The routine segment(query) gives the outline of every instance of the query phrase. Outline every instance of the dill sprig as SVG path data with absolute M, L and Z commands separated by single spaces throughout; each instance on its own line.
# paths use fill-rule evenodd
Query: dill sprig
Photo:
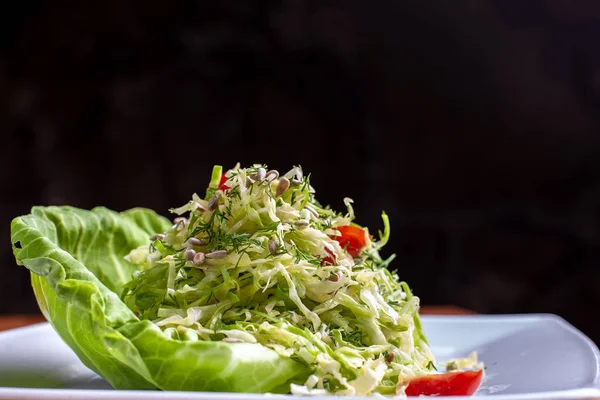
M 247 233 L 235 233 L 231 234 L 223 234 L 215 238 L 215 249 L 227 249 L 239 254 L 243 250 L 247 250 L 248 246 L 254 245 L 255 246 L 260 246 L 260 241 L 253 239 L 251 235 Z
M 311 254 L 301 249 L 301 248 L 294 244 L 295 245 L 292 245 L 293 254 L 295 255 L 295 262 L 298 263 L 302 260 L 305 260 L 311 264 L 316 266 L 320 266 L 323 260 L 319 257 L 314 256 Z

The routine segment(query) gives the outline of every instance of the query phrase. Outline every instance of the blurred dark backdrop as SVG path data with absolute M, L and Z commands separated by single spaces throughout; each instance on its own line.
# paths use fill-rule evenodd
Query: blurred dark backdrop
M 600 330 L 594 318 L 600 303 L 600 140 L 600 2 L 559 0 L 247 1 L 17 1 L 0 13 L 0 123 L 1 243 L 0 312 L 37 312 L 25 269 L 16 266 L 10 250 L 9 222 L 36 204 L 68 204 L 86 208 L 101 205 L 120 210 L 143 205 L 167 214 L 167 208 L 185 203 L 193 191 L 204 191 L 213 163 L 226 166 L 264 162 L 283 171 L 297 163 L 312 174 L 319 199 L 341 210 L 343 196 L 354 197 L 359 222 L 378 230 L 380 210 L 387 210 L 392 220 L 392 237 L 386 253 L 397 252 L 396 266 L 425 304 L 454 304 L 485 313 L 548 312 L 560 314 L 600 342 Z

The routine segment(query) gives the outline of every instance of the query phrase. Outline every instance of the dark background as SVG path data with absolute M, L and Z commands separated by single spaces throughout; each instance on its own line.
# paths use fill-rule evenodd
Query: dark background
M 185 203 L 193 191 L 204 192 L 213 163 L 229 166 L 262 162 L 284 171 L 299 163 L 311 174 L 320 200 L 341 210 L 344 195 L 354 198 L 359 222 L 379 230 L 381 209 L 390 213 L 393 233 L 385 254 L 398 253 L 395 266 L 426 304 L 454 304 L 484 313 L 557 312 L 599 342 L 600 330 L 595 320 L 600 303 L 600 131 L 600 1 L 536 0 L 243 1 L 104 1 L 14 2 L 0 13 L 0 188 L 1 251 L 0 313 L 37 312 L 25 268 L 16 266 L 10 250 L 9 222 L 35 205 L 66 204 L 88 208 L 101 204 L 119 210 L 142 205 L 167 214 L 167 208 Z

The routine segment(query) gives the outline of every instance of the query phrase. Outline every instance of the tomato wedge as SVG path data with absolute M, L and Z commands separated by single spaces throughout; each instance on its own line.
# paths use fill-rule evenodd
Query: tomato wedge
M 225 174 L 223 174 L 220 181 L 218 189 L 224 191 L 229 189 L 229 187 L 225 184 L 227 180 L 227 178 Z
M 411 379 L 405 391 L 407 396 L 431 395 L 444 396 L 470 396 L 475 392 L 481 383 L 483 375 L 483 370 L 469 371 L 450 372 L 439 374 L 428 375 Z
M 339 242 L 340 246 L 345 247 L 348 253 L 353 257 L 358 256 L 366 244 L 365 231 L 364 229 L 354 226 L 349 225 L 347 226 L 341 226 L 336 228 L 341 234 L 341 236 L 336 236 L 333 238 Z

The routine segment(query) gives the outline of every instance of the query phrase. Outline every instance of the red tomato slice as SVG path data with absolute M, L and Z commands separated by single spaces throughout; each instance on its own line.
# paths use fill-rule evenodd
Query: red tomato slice
M 439 374 L 435 374 L 418 377 L 411 379 L 405 391 L 407 396 L 431 395 L 444 396 L 470 396 L 475 392 L 481 383 L 483 375 L 483 369 L 476 371 L 469 371 L 451 372 Z
M 223 174 L 220 181 L 218 189 L 224 191 L 229 189 L 229 187 L 225 184 L 227 180 L 227 178 L 225 174 Z
M 341 234 L 341 236 L 335 236 L 334 239 L 338 241 L 341 247 L 345 247 L 348 253 L 353 257 L 358 256 L 366 244 L 365 231 L 361 228 L 348 225 L 350 226 L 341 226 L 336 228 Z

